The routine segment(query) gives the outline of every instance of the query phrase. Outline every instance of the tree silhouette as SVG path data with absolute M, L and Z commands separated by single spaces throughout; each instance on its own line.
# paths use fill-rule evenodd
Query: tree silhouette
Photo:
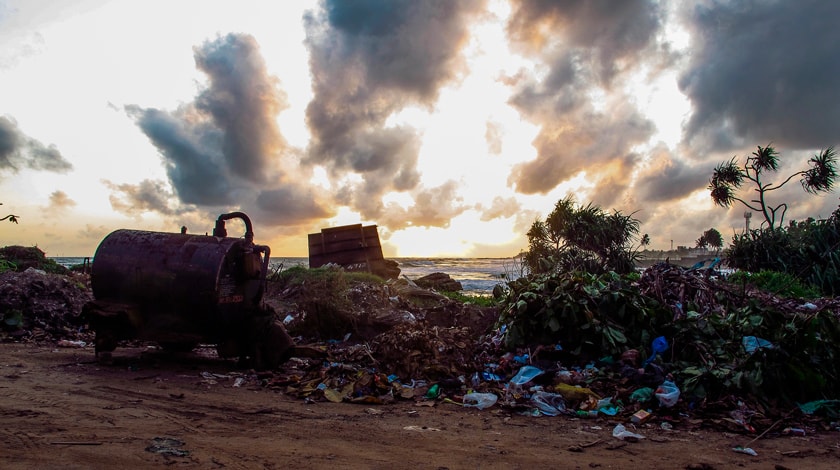
M 723 247 L 723 240 L 722 236 L 718 230 L 711 228 L 704 232 L 701 236 L 696 242 L 696 246 L 699 248 L 705 248 L 709 246 L 718 250 Z
M 2 218 L 0 218 L 0 221 L 7 220 L 8 218 L 9 222 L 15 223 L 17 225 L 19 216 L 18 216 L 10 214 Z M 3 204 L 1 203 L 0 203 L 1 206 Z
M 765 147 L 759 146 L 747 159 L 744 165 L 740 168 L 734 156 L 730 161 L 721 163 L 715 168 L 708 188 L 714 203 L 723 207 L 728 207 L 735 201 L 742 203 L 746 207 L 763 215 L 765 220 L 762 225 L 767 224 L 770 229 L 782 226 L 788 205 L 784 202 L 772 207 L 767 199 L 768 193 L 782 187 L 797 176 L 801 176 L 800 182 L 804 190 L 811 194 L 831 191 L 837 178 L 835 149 L 832 145 L 809 159 L 809 169 L 795 172 L 778 184 L 764 182 L 765 177 L 771 172 L 777 172 L 779 165 L 779 155 L 773 147 L 769 145 Z M 735 195 L 745 183 L 752 184 L 757 195 L 749 202 Z

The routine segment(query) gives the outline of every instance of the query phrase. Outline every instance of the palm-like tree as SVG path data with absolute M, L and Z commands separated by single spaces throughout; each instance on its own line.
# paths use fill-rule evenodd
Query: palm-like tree
M 808 159 L 809 168 L 792 174 L 779 184 L 765 182 L 765 176 L 772 172 L 777 172 L 779 167 L 779 155 L 773 147 L 769 145 L 765 147 L 759 146 L 747 159 L 743 167 L 739 167 L 735 156 L 730 161 L 721 163 L 715 168 L 708 188 L 714 203 L 727 208 L 737 201 L 752 210 L 761 213 L 770 229 L 782 226 L 788 206 L 785 202 L 772 207 L 767 199 L 768 193 L 782 187 L 795 177 L 801 176 L 800 183 L 805 191 L 812 194 L 831 191 L 837 179 L 836 154 L 833 145 Z M 737 193 L 745 183 L 751 183 L 756 194 L 755 198 L 748 201 L 737 196 Z

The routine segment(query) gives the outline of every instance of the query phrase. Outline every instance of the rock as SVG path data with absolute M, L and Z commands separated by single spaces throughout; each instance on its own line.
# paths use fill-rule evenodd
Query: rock
M 417 279 L 414 281 L 419 287 L 437 290 L 437 291 L 454 292 L 460 291 L 464 288 L 461 283 L 451 278 L 448 274 L 442 273 L 433 273 Z

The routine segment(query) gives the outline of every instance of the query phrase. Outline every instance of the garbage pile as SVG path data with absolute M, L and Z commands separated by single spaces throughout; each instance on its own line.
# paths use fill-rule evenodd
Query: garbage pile
M 663 264 L 648 268 L 638 281 L 614 275 L 556 274 L 511 282 L 492 323 L 484 323 L 484 330 L 454 324 L 471 309 L 453 313 L 450 325 L 428 323 L 425 313 L 441 306 L 414 310 L 410 318 L 376 335 L 354 342 L 353 335 L 324 345 L 322 358 L 293 360 L 285 368 L 263 376 L 263 384 L 311 401 L 324 400 L 363 403 L 386 403 L 396 400 L 414 400 L 424 404 L 450 403 L 483 409 L 494 405 L 529 414 L 585 418 L 606 417 L 640 424 L 654 416 L 661 422 L 693 427 L 714 425 L 733 432 L 753 432 L 758 428 L 771 426 L 781 415 L 820 422 L 824 428 L 836 427 L 840 417 L 837 356 L 840 352 L 839 303 L 834 299 L 785 299 L 741 286 L 728 285 L 709 273 Z M 389 298 L 408 311 L 410 302 Z M 440 306 L 453 301 L 438 299 Z
M 762 429 L 838 429 L 840 421 L 840 302 L 836 299 L 790 299 L 728 283 L 710 274 L 661 263 L 645 270 L 640 278 L 579 273 L 549 274 L 511 281 L 499 291 L 497 308 L 456 301 L 403 281 L 373 282 L 346 280 L 340 270 L 271 286 L 265 297 L 298 343 L 295 357 L 275 370 L 250 372 L 248 381 L 309 401 L 383 404 L 406 399 L 428 407 L 446 403 L 480 410 L 495 407 L 532 416 L 561 416 L 639 424 L 654 419 L 662 426 L 717 427 L 733 432 L 753 433 Z M 4 322 L 0 334 L 4 341 L 91 340 L 76 316 L 91 295 L 81 275 L 60 276 L 33 271 L 0 273 L 0 315 Z M 628 429 L 614 430 L 619 439 L 639 439 Z

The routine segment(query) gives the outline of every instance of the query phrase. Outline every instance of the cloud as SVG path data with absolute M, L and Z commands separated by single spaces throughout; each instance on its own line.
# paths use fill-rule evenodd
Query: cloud
M 155 187 L 162 189 L 161 182 L 144 181 L 139 185 L 111 185 L 119 194 L 112 195 L 112 203 L 116 209 L 128 213 L 153 210 L 165 215 L 181 213 L 196 207 L 217 211 L 233 208 L 249 211 L 259 211 L 260 222 L 271 225 L 304 223 L 333 213 L 329 196 L 313 192 L 307 183 L 310 174 L 299 166 L 299 152 L 288 144 L 277 124 L 277 116 L 288 106 L 286 94 L 280 87 L 279 79 L 269 74 L 255 38 L 245 34 L 227 34 L 193 48 L 197 68 L 206 74 L 208 81 L 193 100 L 172 111 L 129 105 L 124 108 L 160 152 L 174 195 L 183 207 L 172 207 L 165 198 L 154 199 L 155 194 L 146 190 Z
M 643 59 L 650 60 L 648 56 L 655 45 L 656 36 L 662 26 L 662 16 L 656 2 L 647 0 L 626 0 L 619 2 L 608 0 L 561 0 L 555 1 L 533 0 L 512 0 L 513 10 L 507 26 L 509 36 L 517 46 L 529 53 L 540 55 L 551 49 L 558 47 L 571 52 L 567 59 L 552 67 L 550 82 L 560 84 L 575 78 L 577 74 L 584 71 L 603 85 L 609 85 L 616 76 L 622 72 L 633 68 Z
M 503 136 L 504 132 L 501 124 L 491 121 L 486 122 L 485 139 L 487 144 L 488 152 L 492 154 L 498 155 L 502 153 L 503 143 Z
M 382 213 L 378 223 L 385 226 L 392 232 L 412 226 L 419 227 L 440 227 L 445 228 L 450 225 L 451 219 L 465 212 L 469 207 L 463 204 L 463 198 L 457 195 L 458 184 L 453 181 L 449 181 L 437 187 L 419 189 L 410 193 L 415 203 L 406 209 L 396 204 L 389 204 Z
M 840 43 L 840 30 L 836 26 L 836 20 L 840 15 L 840 3 L 817 0 L 805 0 L 794 2 L 742 1 L 695 2 L 683 10 L 683 18 L 692 35 L 692 47 L 688 66 L 679 79 L 680 88 L 691 100 L 694 110 L 687 125 L 685 139 L 697 148 L 704 150 L 732 150 L 770 142 L 795 149 L 814 149 L 836 144 L 840 130 L 840 89 L 837 85 L 837 78 L 840 73 L 836 44 Z
M 507 218 L 512 217 L 519 213 L 521 209 L 521 204 L 513 197 L 504 198 L 500 196 L 496 196 L 492 201 L 490 206 L 486 208 L 482 207 L 478 208 L 482 210 L 480 220 L 486 222 L 499 218 Z
M 641 113 L 618 79 L 641 70 L 641 64 L 661 62 L 668 55 L 658 42 L 657 35 L 662 26 L 661 13 L 656 2 L 642 1 L 611 2 L 607 1 L 567 1 L 551 2 L 520 0 L 513 2 L 514 8 L 507 27 L 509 36 L 518 50 L 536 59 L 540 65 L 533 71 L 522 71 L 504 81 L 515 90 L 510 102 L 524 117 L 542 127 L 534 142 L 537 152 L 536 159 L 515 166 L 508 181 L 519 192 L 527 194 L 546 193 L 583 171 L 593 178 L 610 181 L 604 174 L 620 167 L 626 179 L 640 159 L 632 151 L 634 146 L 647 142 L 655 131 L 654 124 Z M 609 195 L 616 198 L 616 188 L 611 188 Z
M 29 137 L 20 131 L 15 120 L 9 117 L 0 116 L 0 172 L 6 170 L 12 173 L 16 173 L 25 168 L 61 173 L 69 172 L 73 167 L 71 163 L 64 158 L 60 152 L 54 145 L 46 146 L 39 141 Z
M 49 203 L 46 210 L 53 212 L 60 212 L 73 207 L 78 204 L 72 199 L 64 192 L 60 190 L 56 190 L 50 194 L 49 199 Z
M 418 188 L 420 177 L 417 167 L 420 137 L 413 128 L 386 125 L 387 118 L 409 105 L 432 107 L 442 86 L 456 81 L 467 71 L 461 52 L 468 38 L 468 20 L 483 10 L 485 1 L 425 1 L 401 0 L 345 2 L 327 0 L 321 3 L 321 9 L 305 16 L 306 44 L 309 50 L 314 94 L 305 114 L 313 138 L 303 163 L 324 166 L 334 180 L 341 180 L 349 174 L 360 175 L 363 182 L 340 187 L 338 199 L 370 220 L 388 216 L 380 198 L 389 191 L 409 192 Z M 419 218 L 412 222 L 423 225 L 434 219 L 439 224 L 449 223 L 434 217 L 428 218 L 424 201 L 416 201 L 418 205 L 404 216 Z M 414 194 L 420 197 L 436 189 L 421 190 Z
M 649 166 L 640 172 L 634 184 L 635 194 L 638 198 L 646 203 L 658 203 L 675 202 L 687 196 L 698 189 L 705 188 L 713 172 L 713 167 L 705 164 L 693 164 L 688 161 L 676 159 L 666 149 L 660 148 L 655 151 Z
M 109 200 L 113 209 L 121 213 L 131 216 L 137 216 L 144 212 L 155 212 L 165 215 L 173 215 L 178 211 L 170 207 L 170 201 L 174 195 L 169 191 L 165 182 L 146 179 L 135 185 L 129 184 L 116 184 L 104 179 L 102 183 L 112 191 Z

